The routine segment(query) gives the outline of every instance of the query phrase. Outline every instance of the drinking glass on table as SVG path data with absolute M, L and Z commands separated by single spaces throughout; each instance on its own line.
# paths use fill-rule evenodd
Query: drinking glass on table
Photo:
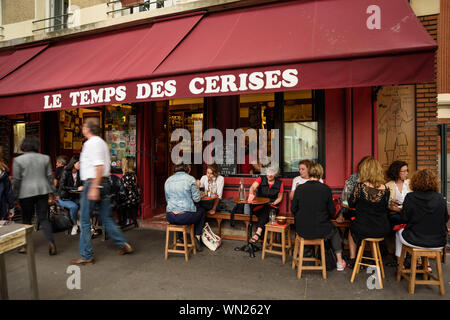
M 271 224 L 275 224 L 276 220 L 276 214 L 275 210 L 271 209 L 273 210 L 270 210 L 269 215 L 269 217 Z

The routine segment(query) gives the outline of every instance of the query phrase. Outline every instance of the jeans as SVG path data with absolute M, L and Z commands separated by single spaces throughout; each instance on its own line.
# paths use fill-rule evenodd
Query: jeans
M 185 212 L 182 214 L 177 214 L 177 215 L 167 212 L 166 215 L 167 221 L 172 224 L 181 225 L 189 225 L 194 224 L 194 232 L 196 236 L 201 236 L 203 228 L 205 224 L 205 211 L 202 207 L 197 206 L 197 212 Z
M 73 222 L 77 221 L 78 220 L 78 216 L 77 215 L 79 207 L 80 201 L 80 199 L 75 199 L 71 200 L 67 199 L 59 199 L 58 201 L 58 205 L 62 207 L 66 208 L 70 210 L 70 216 Z
M 47 216 L 48 206 L 48 194 L 19 199 L 19 201 L 22 211 L 22 220 L 23 224 L 32 225 L 32 218 L 35 212 L 39 223 L 42 227 L 46 238 L 48 242 L 54 243 L 52 228 Z
M 404 230 L 405 229 L 401 229 L 396 232 L 396 242 L 395 255 L 396 257 L 400 257 L 401 256 L 402 246 L 403 244 L 409 247 L 421 249 L 441 250 L 442 249 L 445 247 L 429 248 L 421 247 L 413 245 L 409 243 L 402 237 L 402 233 Z
M 79 250 L 80 254 L 83 259 L 92 259 L 93 257 L 91 234 L 91 224 L 90 217 L 96 203 L 99 205 L 99 213 L 104 227 L 106 231 L 115 244 L 121 248 L 125 246 L 126 240 L 120 229 L 115 222 L 112 217 L 110 201 L 110 196 L 106 195 L 104 196 L 100 195 L 100 200 L 96 202 L 88 199 L 88 192 L 92 181 L 87 181 L 84 185 L 80 201 L 80 222 L 81 232 L 79 246 Z
M 330 240 L 330 243 L 333 250 L 336 254 L 342 253 L 342 241 L 338 230 L 337 227 L 333 226 L 332 231 L 326 236 L 325 237 L 326 240 Z

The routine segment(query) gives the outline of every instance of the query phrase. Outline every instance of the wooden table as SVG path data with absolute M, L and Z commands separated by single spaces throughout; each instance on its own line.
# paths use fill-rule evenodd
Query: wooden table
M 9 299 L 8 295 L 6 271 L 4 253 L 26 245 L 28 270 L 32 298 L 38 301 L 39 297 L 36 268 L 35 262 L 33 241 L 32 238 L 33 226 L 15 223 L 4 226 L 0 226 L 0 288 L 1 298 L 5 300 Z
M 248 243 L 245 245 L 241 247 L 236 247 L 235 250 L 238 251 L 242 251 L 249 252 L 250 256 L 250 257 L 254 258 L 255 256 L 254 252 L 255 252 L 261 249 L 249 240 L 251 240 L 252 227 L 253 223 L 253 207 L 256 205 L 262 205 L 266 204 L 270 202 L 269 198 L 260 197 L 256 197 L 251 201 L 245 200 L 241 200 L 237 197 L 235 197 L 232 201 L 238 204 L 249 204 L 250 206 L 249 228 L 248 231 Z

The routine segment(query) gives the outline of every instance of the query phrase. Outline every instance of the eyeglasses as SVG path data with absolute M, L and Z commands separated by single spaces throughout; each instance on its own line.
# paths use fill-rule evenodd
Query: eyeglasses
M 408 169 L 407 169 L 405 170 L 401 170 L 400 173 L 410 172 L 409 171 Z

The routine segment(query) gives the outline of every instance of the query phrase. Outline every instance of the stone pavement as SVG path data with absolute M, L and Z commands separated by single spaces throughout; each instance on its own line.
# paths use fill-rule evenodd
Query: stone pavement
M 265 260 L 261 260 L 261 252 L 256 252 L 256 258 L 249 258 L 248 253 L 234 251 L 235 247 L 244 245 L 241 241 L 224 240 L 221 248 L 214 252 L 205 249 L 185 262 L 183 255 L 170 254 L 168 260 L 164 260 L 164 251 L 165 231 L 138 228 L 125 230 L 125 235 L 136 251 L 130 255 L 120 256 L 111 240 L 103 241 L 99 238 L 92 239 L 97 264 L 81 266 L 81 289 L 68 289 L 66 283 L 70 275 L 66 273 L 70 260 L 78 256 L 78 236 L 71 236 L 66 233 L 55 233 L 58 255 L 50 256 L 41 230 L 34 235 L 40 299 L 70 300 L 93 299 L 108 300 L 112 299 L 179 300 L 353 300 L 449 300 L 450 261 L 443 265 L 446 289 L 446 295 L 441 297 L 436 286 L 417 286 L 415 295 L 408 294 L 406 281 L 396 282 L 394 267 L 385 267 L 386 277 L 383 281 L 384 290 L 368 289 L 367 280 L 371 276 L 362 270 L 354 282 L 350 284 L 351 270 L 327 272 L 327 279 L 323 281 L 320 272 L 305 271 L 300 281 L 296 277 L 296 272 L 291 269 L 291 257 L 283 266 L 280 256 L 267 255 Z M 10 300 L 30 299 L 29 287 L 25 256 L 13 251 L 5 255 Z

